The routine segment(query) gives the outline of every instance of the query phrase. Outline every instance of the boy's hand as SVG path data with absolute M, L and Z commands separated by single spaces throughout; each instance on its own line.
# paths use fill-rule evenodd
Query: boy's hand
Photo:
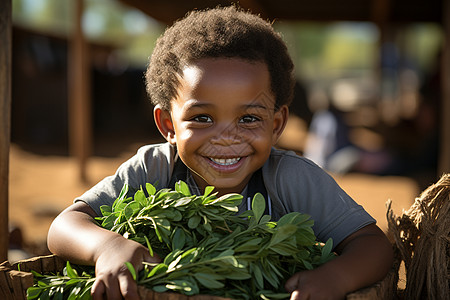
M 92 288 L 92 299 L 123 299 L 138 300 L 139 298 L 136 282 L 133 279 L 130 272 L 124 262 L 130 262 L 138 272 L 142 267 L 142 261 L 157 263 L 161 261 L 157 255 L 151 257 L 148 249 L 136 242 L 119 237 L 110 241 L 100 249 L 99 254 L 96 260 L 96 279 Z
M 295 274 L 286 282 L 285 287 L 286 290 L 291 293 L 290 300 L 302 300 L 339 299 L 345 299 L 345 291 L 340 290 L 339 281 L 337 278 L 333 278 L 328 272 L 323 272 L 319 269 L 315 269 L 315 270 L 299 272 Z
M 370 224 L 360 229 L 343 240 L 335 249 L 338 256 L 317 268 L 313 270 L 296 273 L 286 282 L 285 288 L 288 292 L 292 292 L 291 296 L 291 300 L 307 299 L 311 300 L 320 299 L 344 299 L 346 294 L 372 284 L 384 278 L 392 266 L 393 258 L 392 246 L 382 231 L 374 224 Z

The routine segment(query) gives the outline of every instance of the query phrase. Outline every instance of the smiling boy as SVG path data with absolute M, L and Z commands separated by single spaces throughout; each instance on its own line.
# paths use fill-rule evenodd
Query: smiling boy
M 293 65 L 282 40 L 269 23 L 252 14 L 229 7 L 192 13 L 169 28 L 158 41 L 150 61 L 146 75 L 148 92 L 154 106 L 154 116 L 157 127 L 168 143 L 141 147 L 136 155 L 122 165 L 115 174 L 106 178 L 80 197 L 55 219 L 49 231 L 48 246 L 53 253 L 77 263 L 96 265 L 96 280 L 92 291 L 93 299 L 102 299 L 104 295 L 109 299 L 137 299 L 137 288 L 123 262 L 129 261 L 138 269 L 143 261 L 159 262 L 160 258 L 155 254 L 152 258 L 146 248 L 115 233 L 100 228 L 93 219 L 100 214 L 100 205 L 111 205 L 125 183 L 132 187 L 144 186 L 146 182 L 157 183 L 157 188 L 172 187 L 174 182 L 181 179 L 188 183 L 192 193 L 202 193 L 206 186 L 213 185 L 220 194 L 239 193 L 251 198 L 255 192 L 263 192 L 268 202 L 268 212 L 274 221 L 293 210 L 311 215 L 315 222 L 314 228 L 316 236 L 321 240 L 333 239 L 338 257 L 317 269 L 294 274 L 284 286 L 291 293 L 291 299 L 343 299 L 347 293 L 371 284 L 383 278 L 392 264 L 391 246 L 383 233 L 375 224 L 375 220 L 358 205 L 321 169 L 311 162 L 290 152 L 273 149 L 287 122 L 293 84 L 292 72 Z M 239 210 L 247 210 L 247 203 L 243 202 Z
M 261 95 L 271 95 L 270 82 L 270 75 L 265 64 L 261 62 L 252 62 L 237 58 L 202 58 L 183 69 L 177 96 L 171 103 L 171 110 L 167 111 L 157 105 L 155 109 L 155 119 L 161 133 L 172 145 L 176 146 L 179 157 L 190 169 L 195 182 L 201 191 L 208 185 L 213 185 L 220 194 L 235 192 L 242 192 L 253 174 L 267 161 L 272 147 L 277 141 L 286 123 L 288 108 L 284 105 L 275 111 L 275 99 L 271 96 L 266 98 Z

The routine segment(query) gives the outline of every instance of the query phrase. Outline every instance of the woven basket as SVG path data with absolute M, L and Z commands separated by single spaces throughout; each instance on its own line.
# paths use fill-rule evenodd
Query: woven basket
M 39 273 L 54 273 L 61 272 L 67 263 L 60 258 L 54 255 L 47 256 L 40 256 L 17 262 L 12 265 L 6 261 L 0 265 L 0 299 L 9 300 L 17 300 L 26 299 L 26 290 L 33 285 L 33 274 L 29 271 L 33 270 Z M 384 280 L 369 287 L 350 294 L 346 298 L 350 300 L 368 300 L 391 299 L 396 299 L 396 290 L 398 278 L 398 266 L 394 265 L 392 271 L 388 274 Z M 142 300 L 232 300 L 230 299 L 216 296 L 202 295 L 188 296 L 176 293 L 158 293 L 139 285 L 138 290 Z

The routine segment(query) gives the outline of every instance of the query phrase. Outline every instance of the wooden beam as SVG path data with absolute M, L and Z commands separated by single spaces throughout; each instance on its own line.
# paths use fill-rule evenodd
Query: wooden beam
M 371 17 L 372 21 L 380 27 L 386 26 L 388 21 L 390 17 L 391 7 L 391 1 L 389 0 L 372 0 L 371 11 Z
M 450 0 L 443 0 L 443 19 L 444 39 L 444 43 L 442 59 L 442 76 L 441 80 L 442 92 L 442 102 L 440 132 L 441 130 L 440 143 L 440 150 L 438 170 L 438 176 L 440 176 L 444 173 L 450 173 Z
M 68 68 L 69 72 L 68 77 L 69 81 L 68 85 L 69 91 L 69 145 L 71 155 L 76 157 L 78 164 L 79 179 L 84 182 L 88 182 L 87 173 L 87 163 L 92 150 L 91 100 L 90 89 L 90 69 L 89 50 L 84 35 L 82 27 L 82 16 L 84 8 L 84 0 L 75 0 L 75 29 L 70 42 Z
M 0 263 L 8 259 L 9 237 L 8 215 L 9 207 L 9 162 L 10 138 L 11 94 L 11 78 L 12 32 L 11 17 L 12 11 L 11 0 L 0 1 L 0 80 Z

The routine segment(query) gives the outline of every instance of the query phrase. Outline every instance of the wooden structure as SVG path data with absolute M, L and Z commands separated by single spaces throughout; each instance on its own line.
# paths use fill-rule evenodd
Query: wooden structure
M 41 256 L 17 262 L 11 265 L 6 261 L 0 264 L 0 298 L 6 300 L 26 300 L 26 290 L 33 285 L 33 275 L 30 271 L 32 270 L 42 274 L 57 273 L 61 273 L 67 262 L 53 254 L 46 256 Z M 379 300 L 377 299 L 391 300 L 395 299 L 398 276 L 398 265 L 394 265 L 391 271 L 383 280 L 369 287 L 354 292 L 347 295 L 346 300 Z M 141 299 L 146 300 L 232 300 L 230 299 L 217 296 L 203 295 L 198 295 L 188 296 L 171 292 L 159 293 L 148 289 L 143 286 L 138 286 L 138 291 Z
M 6 260 L 7 256 L 9 236 L 8 216 L 9 176 L 9 158 L 10 136 L 10 122 L 11 100 L 11 57 L 12 53 L 11 46 L 11 13 L 12 11 L 11 0 L 0 1 L 0 262 Z
M 77 0 L 75 3 L 75 29 L 71 40 L 69 49 L 68 70 L 69 86 L 69 143 L 70 153 L 77 158 L 79 167 L 79 179 L 85 182 L 87 181 L 87 161 L 91 151 L 92 145 L 91 110 L 90 96 L 91 92 L 90 87 L 90 72 L 88 47 L 82 29 L 82 17 L 84 5 L 84 0 Z
M 450 0 L 444 0 L 443 10 L 443 23 L 445 38 L 442 61 L 442 84 L 442 101 L 443 105 L 441 115 L 441 135 L 440 139 L 441 143 L 438 171 L 441 174 L 450 172 Z
M 441 66 L 442 74 L 442 83 L 443 105 L 441 109 L 442 116 L 440 144 L 439 174 L 450 171 L 450 0 L 337 0 L 317 0 L 313 1 L 301 0 L 240 0 L 239 5 L 269 19 L 307 20 L 312 21 L 370 21 L 375 23 L 379 26 L 382 40 L 384 34 L 393 24 L 400 23 L 423 22 L 433 22 L 441 25 L 445 35 L 445 44 Z M 11 0 L 2 0 L 0 4 L 0 262 L 6 259 L 8 244 L 8 182 L 9 160 L 11 92 Z M 86 163 L 90 152 L 91 138 L 91 128 L 89 94 L 89 78 L 86 71 L 87 53 L 80 23 L 83 0 L 76 0 L 76 6 L 77 26 L 72 38 L 73 44 L 71 55 L 72 66 L 70 96 L 70 128 L 71 153 L 78 158 L 80 167 L 80 179 L 86 179 Z M 124 3 L 137 8 L 154 18 L 169 24 L 185 15 L 187 11 L 219 5 L 228 5 L 235 1 L 220 0 L 216 1 L 204 0 L 194 0 L 190 1 L 178 0 L 171 1 L 161 0 L 119 0 Z
M 317 0 L 313 1 L 307 0 L 280 0 L 276 1 L 266 0 L 243 0 L 239 1 L 227 0 L 192 0 L 188 1 L 178 0 L 169 1 L 161 0 L 120 0 L 121 2 L 139 9 L 153 18 L 168 24 L 182 17 L 189 11 L 193 9 L 202 9 L 219 5 L 229 5 L 236 2 L 243 8 L 259 14 L 265 18 L 273 19 L 319 21 L 371 21 L 384 20 L 390 23 L 433 22 L 439 22 L 443 21 L 442 9 L 443 3 L 447 0 L 431 0 L 427 1 L 417 0 Z

